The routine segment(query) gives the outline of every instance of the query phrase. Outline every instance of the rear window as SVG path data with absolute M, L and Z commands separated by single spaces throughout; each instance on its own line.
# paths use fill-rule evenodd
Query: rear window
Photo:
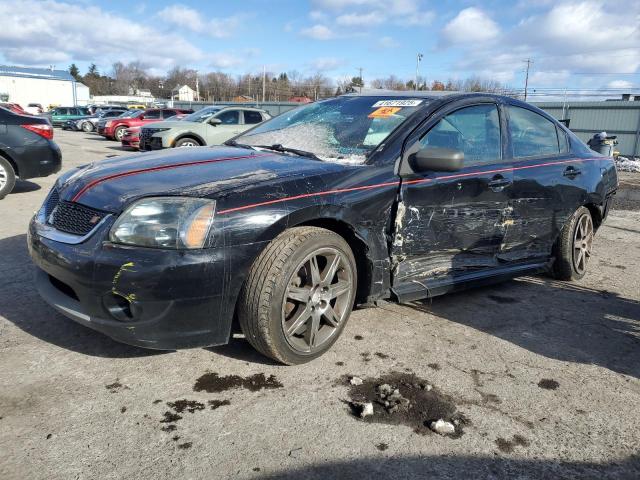
M 263 120 L 261 115 L 260 112 L 254 111 L 244 111 L 244 123 L 247 124 L 255 124 L 259 123 Z
M 144 113 L 144 118 L 147 119 L 159 119 L 161 118 L 161 114 L 160 110 L 151 110 Z

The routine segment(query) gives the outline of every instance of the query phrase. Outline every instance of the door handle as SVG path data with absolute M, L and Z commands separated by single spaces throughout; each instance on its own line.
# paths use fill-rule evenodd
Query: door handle
M 503 176 L 498 174 L 489 181 L 488 186 L 494 191 L 498 192 L 503 190 L 504 188 L 512 183 L 509 179 L 503 177 Z
M 567 177 L 573 178 L 582 173 L 581 170 L 577 169 L 573 166 L 569 166 L 564 170 L 563 175 Z

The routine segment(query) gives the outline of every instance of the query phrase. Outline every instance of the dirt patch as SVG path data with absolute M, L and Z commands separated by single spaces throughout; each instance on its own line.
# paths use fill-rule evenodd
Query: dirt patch
M 120 391 L 129 389 L 129 387 L 120 383 L 118 379 L 117 379 L 112 383 L 104 386 L 111 393 L 117 393 Z
M 127 407 L 126 406 L 122 406 L 120 410 L 121 413 L 125 413 L 127 411 Z
M 375 352 L 374 355 L 379 358 L 382 359 L 388 359 L 389 357 L 390 356 L 381 352 Z
M 398 372 L 393 372 L 378 378 L 366 378 L 361 385 L 350 385 L 349 392 L 350 401 L 348 403 L 352 415 L 366 423 L 380 423 L 394 425 L 405 425 L 413 428 L 414 432 L 421 434 L 431 434 L 430 425 L 440 419 L 450 422 L 455 425 L 455 433 L 449 436 L 453 438 L 459 438 L 463 433 L 463 427 L 470 423 L 462 413 L 457 411 L 453 398 L 441 392 L 424 379 L 418 377 L 414 374 Z M 373 414 L 361 418 L 362 404 L 373 403 Z M 344 376 L 341 382 L 349 384 L 349 376 Z
M 214 410 L 223 406 L 227 406 L 231 404 L 230 400 L 226 399 L 224 400 L 210 400 L 207 402 L 210 407 L 211 410 Z
M 538 387 L 549 390 L 555 390 L 559 387 L 559 383 L 556 381 L 552 379 L 543 379 L 538 382 Z
M 204 404 L 193 400 L 182 399 L 184 400 L 178 400 L 174 402 L 167 402 L 167 406 L 171 408 L 177 413 L 184 413 L 182 412 L 194 413 L 195 411 L 204 410 L 205 406 Z
M 160 420 L 160 423 L 174 423 L 183 418 L 183 417 L 174 412 L 166 411 L 163 415 L 163 419 Z
M 505 453 L 512 453 L 517 446 L 527 447 L 531 443 L 524 437 L 517 434 L 513 436 L 512 440 L 508 440 L 499 437 L 494 441 L 500 450 Z
M 361 335 L 356 335 L 355 334 L 354 339 L 359 341 L 364 339 L 365 338 Z
M 363 363 L 364 362 L 370 362 L 372 358 L 370 352 L 363 352 L 360 354 L 362 358 Z
M 186 442 L 182 444 L 178 444 L 177 447 L 179 449 L 188 449 L 192 447 L 192 442 Z
M 173 424 L 171 424 L 161 428 L 162 431 L 167 432 L 172 432 L 176 430 L 177 428 L 177 426 Z M 162 423 L 162 420 L 161 421 Z
M 337 366 L 344 366 L 345 364 L 344 362 L 340 361 L 339 361 L 334 364 Z
M 195 392 L 205 391 L 209 393 L 217 393 L 232 389 L 236 389 L 243 388 L 254 392 L 264 389 L 269 389 L 282 388 L 283 386 L 273 374 L 267 377 L 262 373 L 252 375 L 244 378 L 238 375 L 219 376 L 217 373 L 212 372 L 205 374 L 198 378 L 193 388 Z
M 388 444 L 384 443 L 378 443 L 377 445 L 376 443 L 376 448 L 380 451 L 385 451 L 389 448 Z
M 441 369 L 441 366 L 437 363 L 429 363 L 427 366 L 432 369 L 437 371 Z

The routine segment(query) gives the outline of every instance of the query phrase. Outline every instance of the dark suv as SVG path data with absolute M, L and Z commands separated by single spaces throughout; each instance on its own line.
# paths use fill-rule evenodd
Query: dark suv
M 0 108 L 0 200 L 13 190 L 17 177 L 24 179 L 47 176 L 57 172 L 61 169 L 61 153 L 59 147 L 52 141 L 53 135 L 53 129 L 46 118 L 22 115 L 16 114 L 4 108 Z

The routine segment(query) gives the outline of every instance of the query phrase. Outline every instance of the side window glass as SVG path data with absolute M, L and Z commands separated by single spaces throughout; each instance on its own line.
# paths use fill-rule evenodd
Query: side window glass
M 557 132 L 559 144 L 560 152 L 562 154 L 567 153 L 570 151 L 568 138 L 566 133 L 561 129 L 557 126 Z
M 501 158 L 501 147 L 500 124 L 497 106 L 493 104 L 466 107 L 456 111 L 444 117 L 420 140 L 421 146 L 433 146 L 464 151 L 464 165 L 482 164 L 500 162 Z
M 161 111 L 159 110 L 153 110 L 146 112 L 144 115 L 144 119 L 160 119 Z
M 537 113 L 523 108 L 511 106 L 507 106 L 514 157 L 529 157 L 534 156 L 557 155 L 559 152 L 558 137 L 555 124 Z
M 174 110 L 162 110 L 163 118 L 164 119 L 166 119 L 175 116 L 177 112 Z
M 239 124 L 239 111 L 235 110 L 230 111 L 225 111 L 216 116 L 216 118 L 220 119 L 221 123 L 227 125 Z
M 249 111 L 245 110 L 244 113 L 244 123 L 247 124 L 256 124 L 261 122 L 262 120 L 262 116 L 260 112 L 254 111 Z

